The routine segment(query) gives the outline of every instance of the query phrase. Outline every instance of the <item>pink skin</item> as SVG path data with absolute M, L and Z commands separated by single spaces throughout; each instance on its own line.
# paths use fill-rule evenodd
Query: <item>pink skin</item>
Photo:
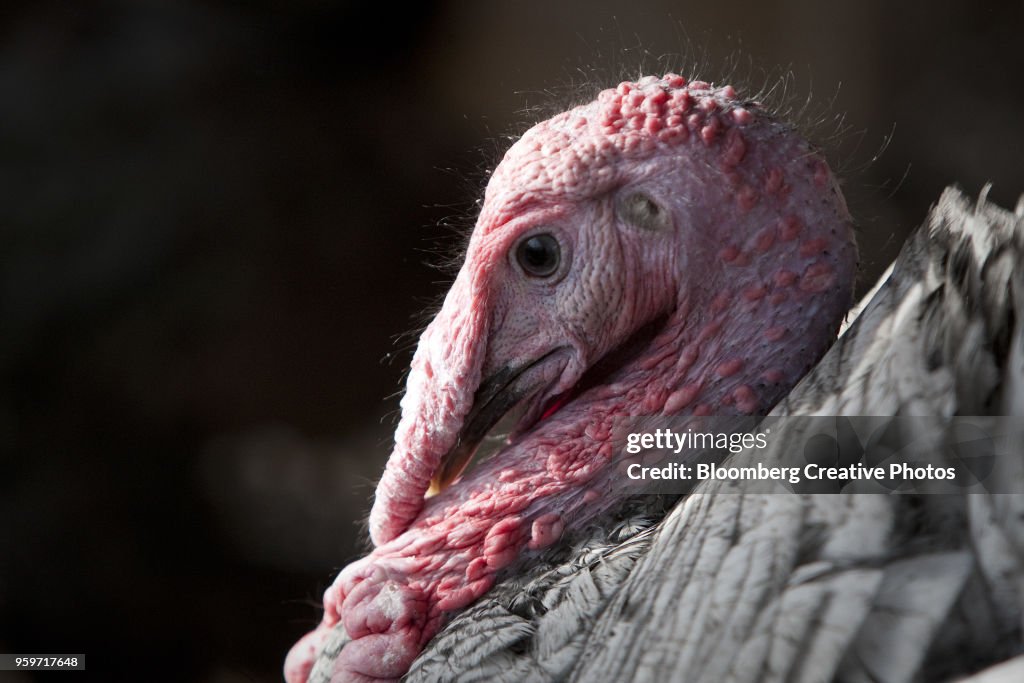
M 851 302 L 856 254 L 848 212 L 826 163 L 803 139 L 750 103 L 739 104 L 731 87 L 717 88 L 670 74 L 603 91 L 597 100 L 537 125 L 513 145 L 491 179 L 464 264 L 438 316 L 424 332 L 412 364 L 393 453 L 379 485 L 369 523 L 375 551 L 344 569 L 324 595 L 324 622 L 292 649 L 284 669 L 289 683 L 305 681 L 326 633 L 341 620 L 351 638 L 336 660 L 332 681 L 362 681 L 399 679 L 451 612 L 464 608 L 490 589 L 499 573 L 528 552 L 555 544 L 567 528 L 576 528 L 615 505 L 622 495 L 610 425 L 615 417 L 645 415 L 761 414 L 768 411 L 825 352 Z M 459 437 L 481 382 L 502 368 L 523 366 L 547 356 L 521 378 L 536 391 L 526 399 L 531 408 L 509 445 L 436 496 L 425 498 L 430 481 Z M 656 336 L 596 386 L 580 389 L 550 407 L 550 400 L 574 389 L 588 369 L 650 322 L 659 321 Z M 562 246 L 559 270 L 548 278 L 531 277 L 516 263 L 515 252 L 520 240 L 538 233 L 551 233 Z

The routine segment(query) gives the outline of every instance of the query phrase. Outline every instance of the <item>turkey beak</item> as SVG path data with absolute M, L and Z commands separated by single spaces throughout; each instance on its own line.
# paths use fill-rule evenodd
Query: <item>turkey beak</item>
M 430 487 L 426 495 L 430 497 L 442 491 L 459 476 L 471 460 L 481 442 L 491 428 L 513 407 L 523 398 L 524 393 L 513 385 L 524 369 L 505 366 L 489 376 L 483 381 L 474 396 L 473 405 L 460 431 L 455 446 L 442 458 L 439 468 L 432 478 Z
M 551 385 L 559 376 L 567 363 L 568 355 L 561 349 L 556 349 L 531 362 L 503 366 L 483 380 L 474 396 L 472 406 L 464 422 L 454 446 L 445 454 L 432 478 L 426 496 L 431 497 L 441 492 L 460 476 L 472 459 L 480 444 L 492 428 L 511 410 L 526 399 Z

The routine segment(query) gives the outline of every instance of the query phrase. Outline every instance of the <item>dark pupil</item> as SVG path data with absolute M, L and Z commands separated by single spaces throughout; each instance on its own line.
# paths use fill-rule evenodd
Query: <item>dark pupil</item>
M 542 277 L 550 275 L 555 272 L 559 264 L 559 247 L 557 242 L 550 234 L 542 234 L 533 236 L 521 242 L 517 252 L 517 257 L 520 264 L 527 273 L 536 276 Z

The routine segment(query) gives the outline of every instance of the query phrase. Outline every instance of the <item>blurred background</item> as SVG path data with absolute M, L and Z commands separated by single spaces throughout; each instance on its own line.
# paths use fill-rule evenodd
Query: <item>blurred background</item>
M 253 2 L 35 2 L 5 2 L 0 36 L 0 652 L 85 652 L 89 672 L 62 676 L 74 680 L 276 681 L 289 644 L 319 621 L 319 595 L 338 569 L 362 551 L 361 519 L 389 448 L 401 379 L 423 311 L 444 291 L 448 275 L 427 265 L 459 247 L 458 229 L 472 224 L 475 196 L 509 139 L 546 111 L 629 77 L 670 67 L 757 90 L 787 74 L 785 102 L 802 114 L 840 173 L 860 230 L 866 290 L 948 182 L 975 194 L 991 179 L 994 199 L 1011 208 L 1024 187 L 1023 3 L 956 1 L 823 3 L 812 0 L 614 3 L 591 0 L 502 2 L 372 3 L 268 0 Z M 0 674 L 0 680 L 31 681 L 43 676 Z

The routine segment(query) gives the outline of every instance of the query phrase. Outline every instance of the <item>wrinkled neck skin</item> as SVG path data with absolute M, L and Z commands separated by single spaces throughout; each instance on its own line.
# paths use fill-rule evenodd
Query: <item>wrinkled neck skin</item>
M 351 639 L 334 662 L 333 681 L 374 681 L 400 678 L 449 614 L 467 606 L 490 589 L 501 572 L 621 504 L 628 483 L 617 469 L 623 444 L 612 442 L 617 419 L 644 416 L 758 415 L 767 413 L 826 351 L 851 303 L 856 257 L 849 217 L 832 175 L 818 153 L 786 127 L 733 108 L 731 88 L 703 92 L 670 76 L 646 84 L 658 106 L 685 90 L 700 104 L 680 103 L 702 113 L 681 120 L 683 142 L 667 138 L 646 118 L 640 145 L 615 139 L 609 162 L 572 180 L 590 184 L 549 191 L 553 180 L 520 159 L 534 153 L 545 160 L 556 153 L 525 135 L 496 170 L 463 267 L 439 314 L 424 333 L 412 364 L 393 455 L 379 486 L 370 525 L 375 551 L 344 569 L 324 595 L 324 621 L 293 648 L 284 669 L 289 683 L 305 681 L 328 633 L 340 620 Z M 533 405 L 525 424 L 504 448 L 433 497 L 424 497 L 444 455 L 457 448 L 461 428 L 472 416 L 482 383 L 506 367 L 544 357 L 515 380 L 536 389 L 523 400 Z M 570 253 L 574 278 L 552 286 L 550 297 L 563 303 L 550 308 L 514 305 L 541 290 L 515 277 L 507 258 L 524 226 L 551 225 Z M 671 220 L 659 230 L 633 230 L 616 216 L 625 193 L 636 189 L 668 209 Z M 537 127 L 582 129 L 600 119 L 608 129 L 608 107 L 634 95 L 624 87 Z M 602 142 L 576 154 L 589 159 L 610 147 Z M 595 225 L 613 238 L 593 238 L 588 230 Z

